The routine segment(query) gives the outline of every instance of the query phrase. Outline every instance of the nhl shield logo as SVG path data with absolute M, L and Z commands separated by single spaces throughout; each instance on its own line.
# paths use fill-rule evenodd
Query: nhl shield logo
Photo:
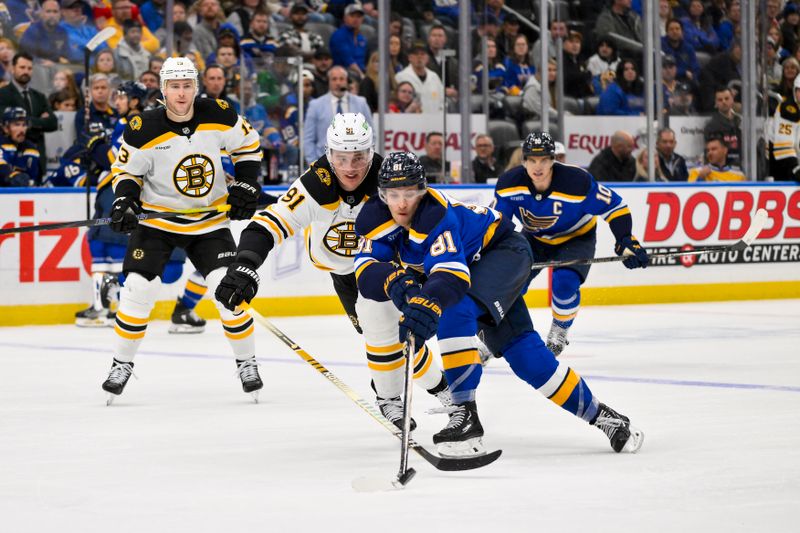
M 178 163 L 173 174 L 173 180 L 176 187 L 179 192 L 184 195 L 193 198 L 199 198 L 208 194 L 211 190 L 213 186 L 215 177 L 215 170 L 213 162 L 206 156 L 201 154 L 193 154 L 186 157 Z

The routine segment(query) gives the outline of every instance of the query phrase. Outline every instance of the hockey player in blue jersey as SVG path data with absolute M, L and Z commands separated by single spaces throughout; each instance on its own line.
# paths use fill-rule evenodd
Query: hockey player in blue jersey
M 595 253 L 597 216 L 604 218 L 616 238 L 615 252 L 619 255 L 630 255 L 622 263 L 628 268 L 647 267 L 649 255 L 632 234 L 632 218 L 627 204 L 617 193 L 600 184 L 586 171 L 578 167 L 555 162 L 556 144 L 548 133 L 535 132 L 528 135 L 522 145 L 524 164 L 501 175 L 496 186 L 494 207 L 509 219 L 517 216 L 532 248 L 537 262 L 593 258 Z M 578 265 L 554 269 L 552 279 L 552 308 L 553 320 L 546 344 L 557 357 L 569 342 L 566 337 L 580 306 L 580 287 L 586 280 L 591 265 Z M 532 278 L 539 274 L 537 270 L 532 272 Z
M 0 135 L 0 186 L 26 187 L 40 184 L 40 154 L 36 144 L 26 139 L 29 122 L 28 113 L 22 107 L 8 107 L 3 112 L 0 124 L 2 128 Z
M 396 151 L 387 156 L 379 172 L 379 194 L 369 199 L 356 220 L 356 232 L 363 237 L 355 264 L 358 287 L 364 297 L 379 301 L 391 300 L 402 312 L 399 324 L 400 339 L 413 335 L 419 344 L 437 334 L 446 376 L 450 386 L 454 408 L 447 426 L 432 437 L 441 455 L 466 455 L 484 453 L 481 437 L 484 433 L 477 413 L 476 392 L 482 372 L 475 335 L 480 331 L 490 349 L 504 356 L 514 373 L 558 405 L 606 433 L 615 452 L 636 452 L 642 444 L 644 434 L 630 425 L 629 419 L 599 402 L 582 378 L 573 370 L 557 360 L 534 330 L 522 296 L 526 290 L 533 256 L 528 242 L 501 213 L 492 209 L 459 203 L 427 185 L 424 169 L 414 154 Z

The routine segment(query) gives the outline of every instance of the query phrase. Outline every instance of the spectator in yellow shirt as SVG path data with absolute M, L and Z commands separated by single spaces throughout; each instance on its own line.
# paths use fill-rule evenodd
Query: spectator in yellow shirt
M 746 176 L 737 168 L 727 165 L 728 148 L 724 141 L 719 138 L 712 138 L 706 141 L 706 156 L 707 164 L 705 165 L 693 168 L 689 171 L 688 182 L 705 181 L 709 182 L 714 181 L 723 182 L 746 181 Z
M 123 37 L 123 25 L 125 21 L 133 18 L 132 9 L 134 5 L 130 0 L 111 0 L 112 18 L 108 20 L 106 25 L 113 27 L 117 30 L 116 34 L 109 38 L 108 43 L 109 47 L 115 49 Z M 150 31 L 145 25 L 142 29 L 141 46 L 152 54 L 158 52 L 160 45 L 159 41 Z

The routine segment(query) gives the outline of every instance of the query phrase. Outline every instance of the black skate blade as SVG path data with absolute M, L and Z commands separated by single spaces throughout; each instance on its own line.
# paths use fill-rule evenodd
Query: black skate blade
M 502 453 L 502 450 L 496 450 L 482 455 L 459 457 L 444 457 L 433 454 L 420 446 L 413 448 L 416 452 L 437 469 L 443 471 L 459 471 L 477 469 L 489 465 L 498 459 Z
M 415 476 L 416 472 L 413 468 L 410 468 L 401 475 L 393 479 L 389 479 L 381 477 L 373 477 L 365 476 L 354 479 L 351 483 L 352 488 L 357 492 L 363 493 L 376 492 L 382 492 L 396 490 L 402 490 L 411 480 Z

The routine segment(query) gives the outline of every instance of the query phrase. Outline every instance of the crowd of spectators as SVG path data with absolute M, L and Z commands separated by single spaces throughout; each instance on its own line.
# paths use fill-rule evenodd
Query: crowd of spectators
M 174 1 L 172 42 L 167 47 L 166 0 L 7 0 L 0 8 L 0 86 L 0 109 L 22 107 L 28 114 L 26 138 L 40 150 L 42 171 L 34 183 L 45 182 L 44 133 L 58 128 L 54 111 L 74 111 L 76 142 L 84 142 L 99 131 L 111 132 L 116 120 L 114 88 L 124 81 L 139 81 L 148 89 L 148 106 L 159 105 L 159 68 L 168 53 L 190 57 L 199 68 L 202 95 L 226 100 L 262 132 L 262 145 L 269 155 L 265 171 L 274 180 L 276 168 L 284 176 L 323 154 L 325 128 L 336 111 L 363 112 L 369 119 L 378 109 L 377 1 L 198 0 Z M 489 0 L 471 3 L 473 55 L 470 95 L 459 95 L 458 65 L 463 58 L 445 56 L 442 51 L 457 48 L 458 2 L 424 1 L 393 2 L 389 28 L 388 113 L 438 113 L 458 110 L 457 99 L 480 97 L 486 75 L 491 99 L 489 120 L 511 122 L 523 138 L 530 121 L 541 119 L 541 85 L 548 82 L 551 118 L 557 118 L 559 103 L 555 84 L 559 62 L 564 66 L 564 98 L 572 114 L 645 115 L 642 57 L 643 27 L 639 0 L 586 0 L 554 3 L 557 15 L 549 22 L 547 76 L 543 81 L 540 36 L 505 6 L 534 21 L 538 15 L 531 1 Z M 663 109 L 657 110 L 668 123 L 669 116 L 709 115 L 704 140 L 720 142 L 727 158 L 720 163 L 715 143 L 706 143 L 706 168 L 738 168 L 741 149 L 740 85 L 741 75 L 741 0 L 660 0 L 657 4 L 662 51 Z M 794 1 L 766 0 L 765 18 L 769 27 L 763 73 L 783 99 L 794 99 L 794 81 L 800 71 L 800 10 Z M 605 181 L 645 179 L 642 167 L 647 152 L 628 150 L 634 132 L 619 131 L 589 168 Z M 508 139 L 499 139 L 490 131 L 474 140 L 477 155 L 472 166 L 476 182 L 496 178 L 516 156 Z M 684 181 L 690 178 L 685 162 L 675 151 L 675 134 L 667 127 L 659 132 L 657 180 Z M 443 164 L 444 138 L 433 127 L 425 137 L 425 163 L 437 181 L 450 180 L 448 164 Z M 107 26 L 116 32 L 90 56 L 88 80 L 84 80 L 84 48 L 91 38 Z M 304 124 L 300 129 L 297 84 L 302 84 Z M 713 179 L 719 172 L 695 172 L 695 179 Z M 478 52 L 486 38 L 488 62 Z M 299 143 L 303 143 L 305 161 L 299 161 Z M 561 43 L 564 56 L 556 57 Z

